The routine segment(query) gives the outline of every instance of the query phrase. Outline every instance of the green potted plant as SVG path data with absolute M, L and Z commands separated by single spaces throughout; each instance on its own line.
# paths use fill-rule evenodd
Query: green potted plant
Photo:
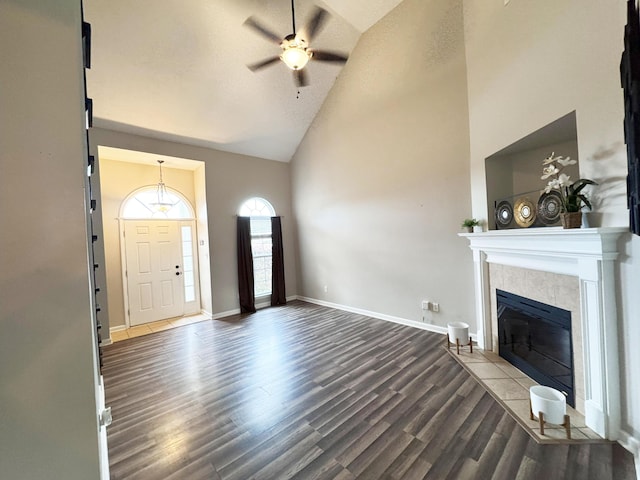
M 582 215 L 581 211 L 583 207 L 592 208 L 591 204 L 583 190 L 587 185 L 597 185 L 597 183 L 589 179 L 583 178 L 573 182 L 569 181 L 571 177 L 561 172 L 567 165 L 574 165 L 578 162 L 569 157 L 555 156 L 553 151 L 552 154 L 543 161 L 543 174 L 541 178 L 543 181 L 549 179 L 544 191 L 548 193 L 553 189 L 558 190 L 560 194 L 562 207 L 562 223 L 564 228 L 579 228 L 581 224 Z
M 464 219 L 461 225 L 469 233 L 473 232 L 474 227 L 476 227 L 480 226 L 480 222 L 477 219 L 473 218 L 466 218 L 468 219 Z

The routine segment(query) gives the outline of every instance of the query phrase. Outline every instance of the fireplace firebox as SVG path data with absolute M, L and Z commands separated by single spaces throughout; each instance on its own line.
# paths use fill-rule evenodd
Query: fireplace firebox
M 567 395 L 567 403 L 575 408 L 573 358 L 573 351 L 571 331 L 571 312 L 500 290 L 496 290 L 499 342 L 499 355 L 539 383 L 559 390 Z

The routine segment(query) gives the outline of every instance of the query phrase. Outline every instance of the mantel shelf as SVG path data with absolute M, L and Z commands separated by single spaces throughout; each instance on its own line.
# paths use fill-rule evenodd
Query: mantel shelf
M 533 237 L 586 237 L 596 235 L 619 235 L 630 232 L 628 227 L 608 227 L 586 228 L 565 229 L 561 227 L 541 227 L 537 228 L 531 228 L 496 230 L 468 233 L 458 233 L 458 236 L 470 238 L 502 238 L 507 237 L 511 238 L 516 237 L 528 238 Z
M 554 272 L 564 274 L 575 275 L 575 264 L 582 259 L 616 260 L 618 254 L 617 241 L 621 235 L 628 233 L 628 229 L 623 227 L 612 227 L 565 229 L 561 227 L 547 227 L 545 228 L 501 230 L 472 233 L 461 233 L 457 235 L 469 239 L 471 250 L 483 252 L 488 256 L 487 261 L 491 263 L 499 263 Z

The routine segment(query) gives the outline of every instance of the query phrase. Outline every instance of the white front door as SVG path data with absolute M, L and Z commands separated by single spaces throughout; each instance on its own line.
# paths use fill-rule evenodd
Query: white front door
M 184 315 L 184 290 L 181 241 L 179 222 L 168 220 L 124 220 L 124 228 L 126 267 L 126 274 L 130 327 L 160 320 Z

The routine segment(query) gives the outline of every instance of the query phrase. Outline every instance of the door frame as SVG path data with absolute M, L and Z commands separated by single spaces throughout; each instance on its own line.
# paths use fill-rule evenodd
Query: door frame
M 122 278 L 123 304 L 125 323 L 127 329 L 132 327 L 131 323 L 129 305 L 129 290 L 127 268 L 125 229 L 125 222 L 130 221 L 168 221 L 177 223 L 180 232 L 183 225 L 187 225 L 191 226 L 194 263 L 194 275 L 196 299 L 189 303 L 193 305 L 190 309 L 184 308 L 183 316 L 195 315 L 202 312 L 200 287 L 199 258 L 197 234 L 197 227 L 195 219 L 145 219 L 123 218 L 118 218 L 119 232 L 120 253 Z M 179 248 L 183 259 L 182 244 Z M 182 243 L 181 236 L 179 241 Z M 188 303 L 184 302 L 185 306 Z

